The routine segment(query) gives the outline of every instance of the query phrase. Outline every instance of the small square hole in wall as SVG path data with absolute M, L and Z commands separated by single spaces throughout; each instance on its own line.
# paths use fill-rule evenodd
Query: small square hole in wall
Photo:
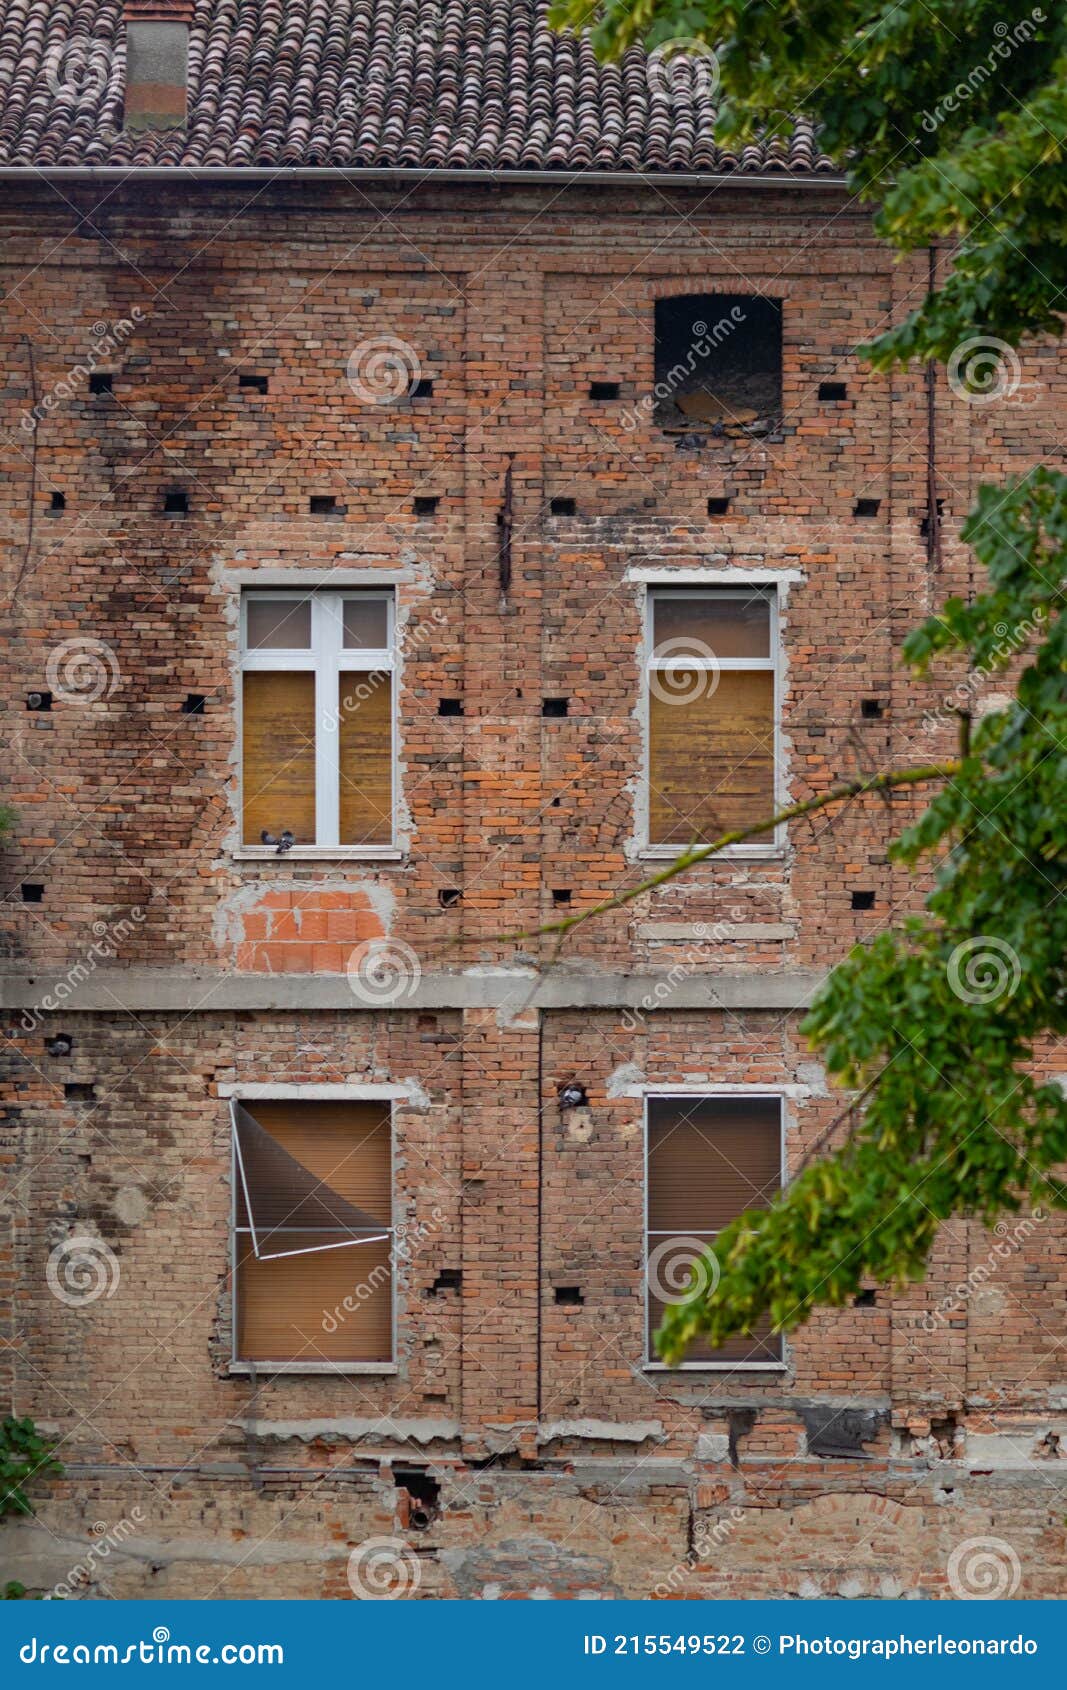
M 824 381 L 818 385 L 818 400 L 828 402 L 841 402 L 847 399 L 847 384 L 839 381 Z
M 880 499 L 872 498 L 858 498 L 854 506 L 854 515 L 861 518 L 871 518 L 878 516 L 880 508 Z
M 441 888 L 438 893 L 438 901 L 440 906 L 445 909 L 453 908 L 459 905 L 462 899 L 462 890 L 457 888 Z
M 90 374 L 89 381 L 89 391 L 92 396 L 105 396 L 113 393 L 113 377 L 111 373 L 98 371 Z
M 712 517 L 719 517 L 724 516 L 728 513 L 730 506 L 730 496 L 710 496 L 707 501 L 707 514 Z
M 457 698 L 443 698 L 439 701 L 438 712 L 439 717 L 459 718 L 464 716 L 464 708 L 462 700 Z
M 570 1286 L 556 1286 L 554 1290 L 554 1301 L 557 1306 L 570 1307 L 579 1307 L 584 1306 L 584 1299 L 580 1287 Z
M 853 1300 L 853 1306 L 857 1308 L 869 1308 L 877 1306 L 877 1292 L 873 1289 L 866 1289 L 859 1292 Z
M 881 719 L 883 715 L 883 706 L 882 701 L 876 698 L 863 698 L 861 702 L 861 718 L 866 719 Z
M 439 1272 L 433 1284 L 429 1289 L 428 1295 L 434 1296 L 449 1292 L 460 1292 L 462 1288 L 462 1270 L 445 1268 Z
M 50 691 L 29 691 L 26 696 L 26 709 L 33 712 L 50 712 L 52 708 L 53 696 Z
M 188 514 L 188 495 L 184 489 L 173 489 L 165 493 L 163 509 L 165 514 L 176 516 Z
M 22 902 L 29 904 L 39 904 L 43 902 L 44 894 L 44 885 L 39 883 L 22 883 L 20 889 Z
M 542 700 L 542 718 L 557 719 L 568 717 L 569 712 L 569 698 L 547 697 Z
M 603 402 L 617 400 L 620 396 L 620 384 L 615 381 L 592 381 L 589 388 L 589 398 L 594 401 Z
M 70 1082 L 64 1085 L 64 1096 L 66 1100 L 71 1102 L 88 1103 L 95 1101 L 96 1095 L 95 1085 L 87 1082 Z
M 413 511 L 416 517 L 431 517 L 437 513 L 439 502 L 438 496 L 423 495 L 414 497 L 413 504 Z
M 204 695 L 189 693 L 186 697 L 181 708 L 182 713 L 188 715 L 204 715 L 206 699 Z
M 74 1040 L 72 1035 L 60 1033 L 45 1040 L 45 1048 L 48 1055 L 55 1058 L 64 1058 L 71 1055 L 74 1045 Z
M 576 512 L 576 502 L 574 498 L 561 497 L 550 499 L 550 514 L 557 516 L 574 516 Z
M 318 516 L 339 515 L 345 514 L 346 507 L 340 505 L 335 495 L 310 495 L 309 500 L 309 514 Z
M 413 399 L 433 398 L 434 393 L 434 381 L 430 378 L 422 377 L 414 381 L 409 391 L 409 396 Z
M 269 379 L 266 375 L 242 372 L 239 376 L 239 388 L 245 391 L 254 392 L 260 395 L 267 395 L 269 387 Z
M 926 514 L 922 519 L 920 523 L 920 537 L 929 539 L 931 528 L 929 509 Z M 936 515 L 939 520 L 944 516 L 945 501 L 939 497 L 936 501 Z
M 863 890 L 851 892 L 851 906 L 853 910 L 862 911 L 869 911 L 875 908 L 875 895 L 874 891 Z
M 48 515 L 57 515 L 62 513 L 66 508 L 66 500 L 65 495 L 61 492 L 53 492 L 50 497 L 50 502 L 48 508 Z
M 572 898 L 572 892 L 570 888 L 557 888 L 552 890 L 552 900 L 554 905 L 558 907 L 570 905 Z

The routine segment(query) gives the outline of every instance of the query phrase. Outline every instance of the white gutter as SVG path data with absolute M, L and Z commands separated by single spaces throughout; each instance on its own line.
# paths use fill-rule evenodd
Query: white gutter
M 533 185 L 728 187 L 842 189 L 848 185 L 845 177 L 839 174 L 741 173 L 541 170 L 333 166 L 314 167 L 144 166 L 0 166 L 0 180 L 29 182 L 42 180 L 108 182 L 128 179 L 135 182 L 162 181 L 230 182 L 293 181 L 430 183 L 434 182 Z

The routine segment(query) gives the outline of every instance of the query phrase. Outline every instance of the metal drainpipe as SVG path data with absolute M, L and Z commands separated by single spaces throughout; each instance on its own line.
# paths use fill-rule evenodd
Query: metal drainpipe
M 941 527 L 938 505 L 936 381 L 936 365 L 932 359 L 927 362 L 925 374 L 927 411 L 927 564 L 932 571 L 939 572 L 942 564 Z M 935 245 L 928 246 L 928 294 L 935 290 L 937 277 L 937 255 Z

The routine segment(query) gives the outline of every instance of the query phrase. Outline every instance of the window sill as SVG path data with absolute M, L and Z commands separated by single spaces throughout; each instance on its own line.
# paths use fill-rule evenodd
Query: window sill
M 244 846 L 230 851 L 231 860 L 238 862 L 280 862 L 284 861 L 305 862 L 357 861 L 366 862 L 404 862 L 407 854 L 399 847 L 296 846 L 281 854 L 272 846 Z
M 711 861 L 716 859 L 735 860 L 783 860 L 786 855 L 785 844 L 762 846 L 741 844 L 725 848 L 706 860 Z M 658 861 L 673 861 L 684 855 L 689 847 L 647 845 L 639 849 L 637 855 L 639 860 Z
M 787 1363 L 783 1361 L 733 1362 L 685 1362 L 672 1366 L 662 1362 L 642 1364 L 642 1371 L 673 1374 L 683 1372 L 703 1372 L 726 1373 L 739 1371 L 769 1373 L 783 1373 L 787 1371 Z
M 256 1375 L 338 1375 L 342 1376 L 359 1375 L 397 1375 L 398 1364 L 382 1362 L 353 1362 L 349 1363 L 309 1362 L 287 1363 L 283 1362 L 264 1362 L 255 1364 Z M 253 1371 L 253 1364 L 246 1362 L 231 1362 L 228 1368 L 229 1375 L 248 1377 Z

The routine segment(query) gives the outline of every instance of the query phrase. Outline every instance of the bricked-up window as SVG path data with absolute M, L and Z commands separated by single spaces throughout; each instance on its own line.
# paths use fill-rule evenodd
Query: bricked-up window
M 647 1359 L 657 1362 L 653 1336 L 662 1322 L 665 1305 L 686 1295 L 692 1278 L 690 1268 L 715 1241 L 722 1229 L 746 1210 L 768 1208 L 781 1186 L 782 1164 L 781 1099 L 776 1096 L 673 1096 L 647 1098 L 646 1267 Z M 762 1322 L 753 1334 L 734 1337 L 717 1349 L 700 1340 L 685 1354 L 686 1365 L 769 1365 L 782 1361 L 781 1340 Z
M 259 1364 L 392 1363 L 394 1353 L 393 1316 L 392 1133 L 389 1105 L 381 1101 L 259 1100 L 233 1104 L 234 1252 L 234 1360 Z
M 694 294 L 657 300 L 655 307 L 655 379 L 653 419 L 657 427 L 672 432 L 765 435 L 780 426 L 782 410 L 782 309 L 780 301 L 747 294 Z
M 245 593 L 242 606 L 242 840 L 252 848 L 291 833 L 295 848 L 311 846 L 373 849 L 392 846 L 394 836 L 394 605 L 391 593 L 297 592 L 282 590 Z
M 776 693 L 776 609 L 773 593 L 761 588 L 697 589 L 654 589 L 649 593 L 648 662 L 648 845 L 653 849 L 684 847 L 694 841 L 711 842 L 726 833 L 764 819 L 774 810 L 777 714 Z M 745 849 L 774 850 L 774 837 L 761 835 Z

